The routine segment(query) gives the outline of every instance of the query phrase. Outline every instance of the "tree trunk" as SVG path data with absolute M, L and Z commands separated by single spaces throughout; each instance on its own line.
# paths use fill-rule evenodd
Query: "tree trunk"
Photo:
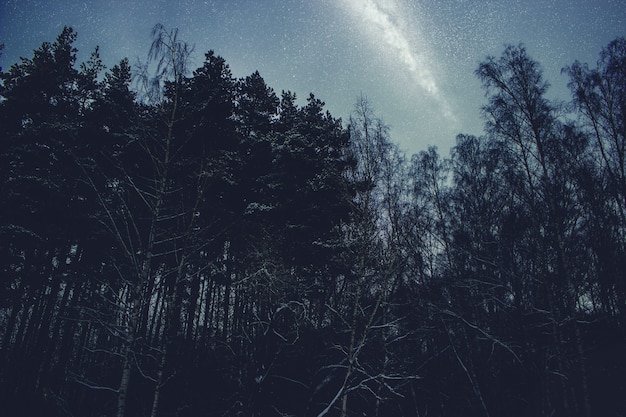
M 132 368 L 132 345 L 133 341 L 131 337 L 127 342 L 124 353 L 124 362 L 118 392 L 117 412 L 116 415 L 118 417 L 124 417 L 126 406 L 128 387 L 129 387 Z
M 352 314 L 352 326 L 350 338 L 350 343 L 348 351 L 348 367 L 346 372 L 345 381 L 342 391 L 342 400 L 341 417 L 346 417 L 348 409 L 348 386 L 350 378 L 352 375 L 356 340 L 357 324 L 358 314 L 360 306 L 361 287 L 360 276 L 357 285 L 354 304 Z M 363 256 L 361 262 L 361 272 L 363 276 L 365 268 L 365 261 Z
M 167 348 L 167 343 L 165 343 L 161 358 L 159 365 L 159 369 L 157 374 L 156 383 L 151 412 L 151 417 L 156 417 L 157 415 L 159 404 L 160 403 L 161 389 L 163 382 L 164 372 L 166 364 Z
M 124 360 L 120 382 L 118 390 L 117 417 L 124 417 L 125 411 L 127 404 L 127 395 L 131 377 L 133 357 L 134 353 L 133 351 L 136 337 L 136 329 L 138 318 L 138 312 L 134 311 L 135 305 L 134 295 L 131 290 L 129 297 L 131 297 L 130 305 L 129 309 L 130 313 L 129 322 L 127 326 L 127 337 L 125 341 L 124 352 L 123 356 Z M 147 266 L 144 263 L 144 268 Z

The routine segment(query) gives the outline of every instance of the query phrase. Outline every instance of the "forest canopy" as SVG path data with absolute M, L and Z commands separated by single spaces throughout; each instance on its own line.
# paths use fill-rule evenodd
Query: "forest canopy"
M 601 50 L 596 65 L 574 62 L 563 70 L 573 97 L 567 104 L 547 99 L 548 81 L 523 45 L 507 46 L 499 57 L 486 57 L 475 70 L 486 95 L 483 136 L 461 135 L 445 157 L 434 147 L 407 157 L 392 140 L 390 130 L 361 96 L 347 122 L 333 117 L 312 93 L 301 106 L 294 91 L 275 92 L 258 72 L 236 79 L 223 58 L 209 50 L 200 68 L 190 69 L 190 47 L 175 30 L 156 25 L 146 62 L 133 67 L 127 58 L 106 69 L 97 47 L 86 62 L 77 63 L 76 34 L 70 27 L 0 74 L 0 403 L 9 415 L 50 416 L 520 416 L 592 416 L 625 414 L 626 320 L 626 38 L 617 38 Z

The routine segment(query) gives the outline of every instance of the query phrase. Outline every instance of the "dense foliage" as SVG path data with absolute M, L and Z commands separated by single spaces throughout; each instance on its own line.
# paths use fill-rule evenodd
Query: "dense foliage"
M 88 61 L 76 65 L 75 32 L 67 26 L 53 43 L 47 43 L 0 74 L 0 402 L 6 415 L 51 416 L 582 416 L 625 414 L 626 320 L 626 39 L 619 37 L 602 50 L 596 69 L 577 62 L 567 68 L 573 100 L 567 106 L 550 101 L 540 67 L 521 46 L 508 46 L 500 57 L 487 57 L 476 72 L 486 92 L 484 137 L 460 135 L 448 158 L 432 148 L 408 158 L 390 141 L 389 131 L 364 98 L 359 99 L 347 126 L 324 110 L 324 103 L 311 94 L 303 106 L 291 91 L 277 95 L 258 73 L 234 79 L 225 60 L 209 50 L 201 67 L 189 72 L 189 48 L 176 31 L 156 25 L 147 63 L 134 71 L 125 58 L 107 71 L 95 49 Z

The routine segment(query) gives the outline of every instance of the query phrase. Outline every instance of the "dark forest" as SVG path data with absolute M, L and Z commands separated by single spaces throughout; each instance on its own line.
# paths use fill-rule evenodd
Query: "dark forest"
M 617 38 L 601 50 L 595 65 L 576 62 L 563 69 L 572 95 L 569 102 L 550 101 L 541 67 L 521 45 L 505 47 L 500 57 L 486 57 L 475 71 L 485 90 L 484 136 L 459 135 L 447 156 L 433 147 L 409 157 L 392 141 L 390 131 L 365 97 L 359 97 L 347 122 L 332 116 L 312 93 L 302 105 L 294 92 L 275 93 L 258 72 L 237 80 L 222 57 L 209 50 L 201 67 L 189 69 L 191 49 L 175 30 L 156 25 L 145 63 L 132 66 L 127 58 L 106 69 L 96 48 L 86 62 L 77 63 L 76 33 L 68 26 L 51 42 L 44 42 L 31 56 L 0 71 L 0 407 L 4 416 L 147 417 L 244 416 L 585 417 L 626 415 L 626 73 L 626 38 Z

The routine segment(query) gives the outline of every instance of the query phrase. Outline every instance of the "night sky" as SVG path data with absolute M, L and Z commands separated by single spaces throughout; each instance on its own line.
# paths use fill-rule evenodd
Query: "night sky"
M 485 98 L 473 71 L 488 54 L 499 56 L 507 44 L 524 44 L 531 56 L 542 64 L 545 76 L 551 83 L 550 97 L 568 100 L 567 79 L 560 70 L 577 59 L 595 65 L 600 49 L 615 37 L 626 35 L 626 0 L 421 0 L 251 0 L 207 1 L 191 0 L 173 1 L 157 0 L 61 1 L 0 0 L 0 41 L 6 45 L 0 64 L 5 70 L 21 56 L 29 57 L 43 41 L 53 41 L 64 25 L 71 25 L 78 33 L 79 60 L 85 59 L 96 45 L 100 45 L 103 62 L 110 67 L 126 56 L 134 63 L 138 59 L 144 60 L 150 45 L 150 30 L 157 23 L 179 28 L 179 37 L 196 46 L 192 68 L 200 67 L 205 52 L 211 49 L 226 59 L 236 77 L 246 76 L 257 70 L 278 95 L 282 89 L 294 91 L 303 102 L 310 91 L 326 103 L 332 114 L 346 121 L 359 94 L 368 97 L 377 113 L 390 125 L 392 138 L 407 152 L 414 153 L 434 144 L 446 154 L 458 133 L 481 134 L 480 107 Z

